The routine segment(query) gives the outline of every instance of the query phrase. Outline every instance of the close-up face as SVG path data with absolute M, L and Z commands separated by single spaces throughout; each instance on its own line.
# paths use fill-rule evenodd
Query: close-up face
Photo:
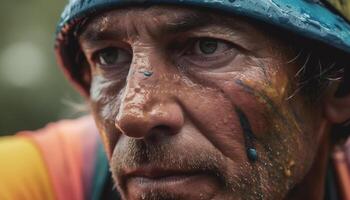
M 87 62 L 90 96 L 89 100 L 110 161 L 110 168 L 118 190 L 124 199 L 136 200 L 159 199 L 236 199 L 283 199 L 295 184 L 299 183 L 309 169 L 321 139 L 319 131 L 323 118 L 321 110 L 306 103 L 305 97 L 298 93 L 297 83 L 294 78 L 301 66 L 293 60 L 297 53 L 286 45 L 286 41 L 279 39 L 265 30 L 261 24 L 255 24 L 243 18 L 205 10 L 166 6 L 153 6 L 151 7 L 131 7 L 105 12 L 87 21 L 79 37 L 79 44 Z

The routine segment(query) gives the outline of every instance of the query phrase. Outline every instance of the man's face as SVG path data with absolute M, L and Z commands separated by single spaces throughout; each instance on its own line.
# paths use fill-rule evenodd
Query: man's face
M 281 199 L 306 173 L 310 166 L 316 150 L 318 139 L 315 133 L 320 122 L 317 111 L 304 103 L 303 99 L 298 93 L 294 94 L 297 85 L 291 81 L 298 68 L 290 60 L 296 55 L 286 49 L 285 44 L 264 31 L 259 26 L 236 17 L 223 15 L 186 8 L 158 6 L 145 8 L 128 8 L 106 12 L 89 21 L 79 38 L 80 45 L 90 66 L 91 76 L 90 100 L 94 115 L 110 160 L 111 170 L 118 189 L 125 199 Z

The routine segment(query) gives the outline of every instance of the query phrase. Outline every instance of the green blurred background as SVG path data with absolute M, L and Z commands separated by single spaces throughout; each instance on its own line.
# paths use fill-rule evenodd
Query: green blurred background
M 0 7 L 0 117 L 0 135 L 5 135 L 12 134 L 21 130 L 33 130 L 44 126 L 49 122 L 64 118 L 74 118 L 81 114 L 72 107 L 70 102 L 77 103 L 81 103 L 82 101 L 78 94 L 72 89 L 70 84 L 65 80 L 55 61 L 54 54 L 54 33 L 56 24 L 59 19 L 59 15 L 68 0 L 57 0 L 53 1 L 43 0 L 11 0 L 9 1 L 1 0 Z

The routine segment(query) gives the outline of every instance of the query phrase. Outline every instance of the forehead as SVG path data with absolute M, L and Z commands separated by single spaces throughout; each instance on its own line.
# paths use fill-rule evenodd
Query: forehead
M 173 21 L 182 19 L 187 18 L 192 18 L 200 16 L 207 18 L 211 12 L 197 9 L 195 8 L 183 7 L 175 6 L 157 5 L 155 6 L 143 7 L 137 6 L 121 8 L 107 11 L 94 17 L 89 23 L 100 27 L 106 25 L 112 25 L 112 23 L 115 25 L 123 25 L 129 22 L 154 22 L 158 23 L 159 22 L 170 23 Z
M 163 5 L 154 5 L 152 6 L 133 6 L 116 9 L 106 11 L 96 16 L 93 21 L 97 22 L 101 22 L 105 16 L 106 17 L 121 18 L 125 20 L 126 18 L 134 20 L 140 19 L 147 20 L 152 20 L 148 17 L 156 17 L 165 20 L 180 18 L 185 16 L 192 15 L 199 15 L 204 13 L 208 13 L 209 11 L 202 10 L 197 8 L 177 6 Z
M 220 14 L 213 11 L 189 7 L 168 6 L 164 5 L 156 5 L 158 6 L 140 7 L 129 7 L 107 11 L 96 16 L 89 20 L 84 27 L 81 38 L 94 39 L 98 39 L 101 32 L 106 32 L 113 33 L 114 36 L 127 37 L 136 33 L 141 34 L 140 32 L 157 35 L 161 33 L 169 33 L 171 34 L 179 32 L 184 32 L 188 30 L 209 25 L 219 26 L 221 25 L 239 30 L 245 30 L 249 31 L 255 26 L 249 26 L 251 23 L 246 20 L 241 19 L 232 15 L 228 15 L 221 13 Z

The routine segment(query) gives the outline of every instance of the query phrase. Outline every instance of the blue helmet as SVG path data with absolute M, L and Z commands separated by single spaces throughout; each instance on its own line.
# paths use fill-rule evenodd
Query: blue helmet
M 350 24 L 347 18 L 350 19 L 350 1 L 344 0 L 249 0 L 70 0 L 63 13 L 57 28 L 56 51 L 58 59 L 71 78 L 76 77 L 79 72 L 73 69 L 76 51 L 78 51 L 77 47 L 71 44 L 75 36 L 75 30 L 84 19 L 94 14 L 114 8 L 131 5 L 144 5 L 161 4 L 191 6 L 220 10 L 240 16 L 248 17 L 262 22 L 270 24 L 295 33 L 302 36 L 322 42 L 326 44 L 344 51 L 350 54 Z

